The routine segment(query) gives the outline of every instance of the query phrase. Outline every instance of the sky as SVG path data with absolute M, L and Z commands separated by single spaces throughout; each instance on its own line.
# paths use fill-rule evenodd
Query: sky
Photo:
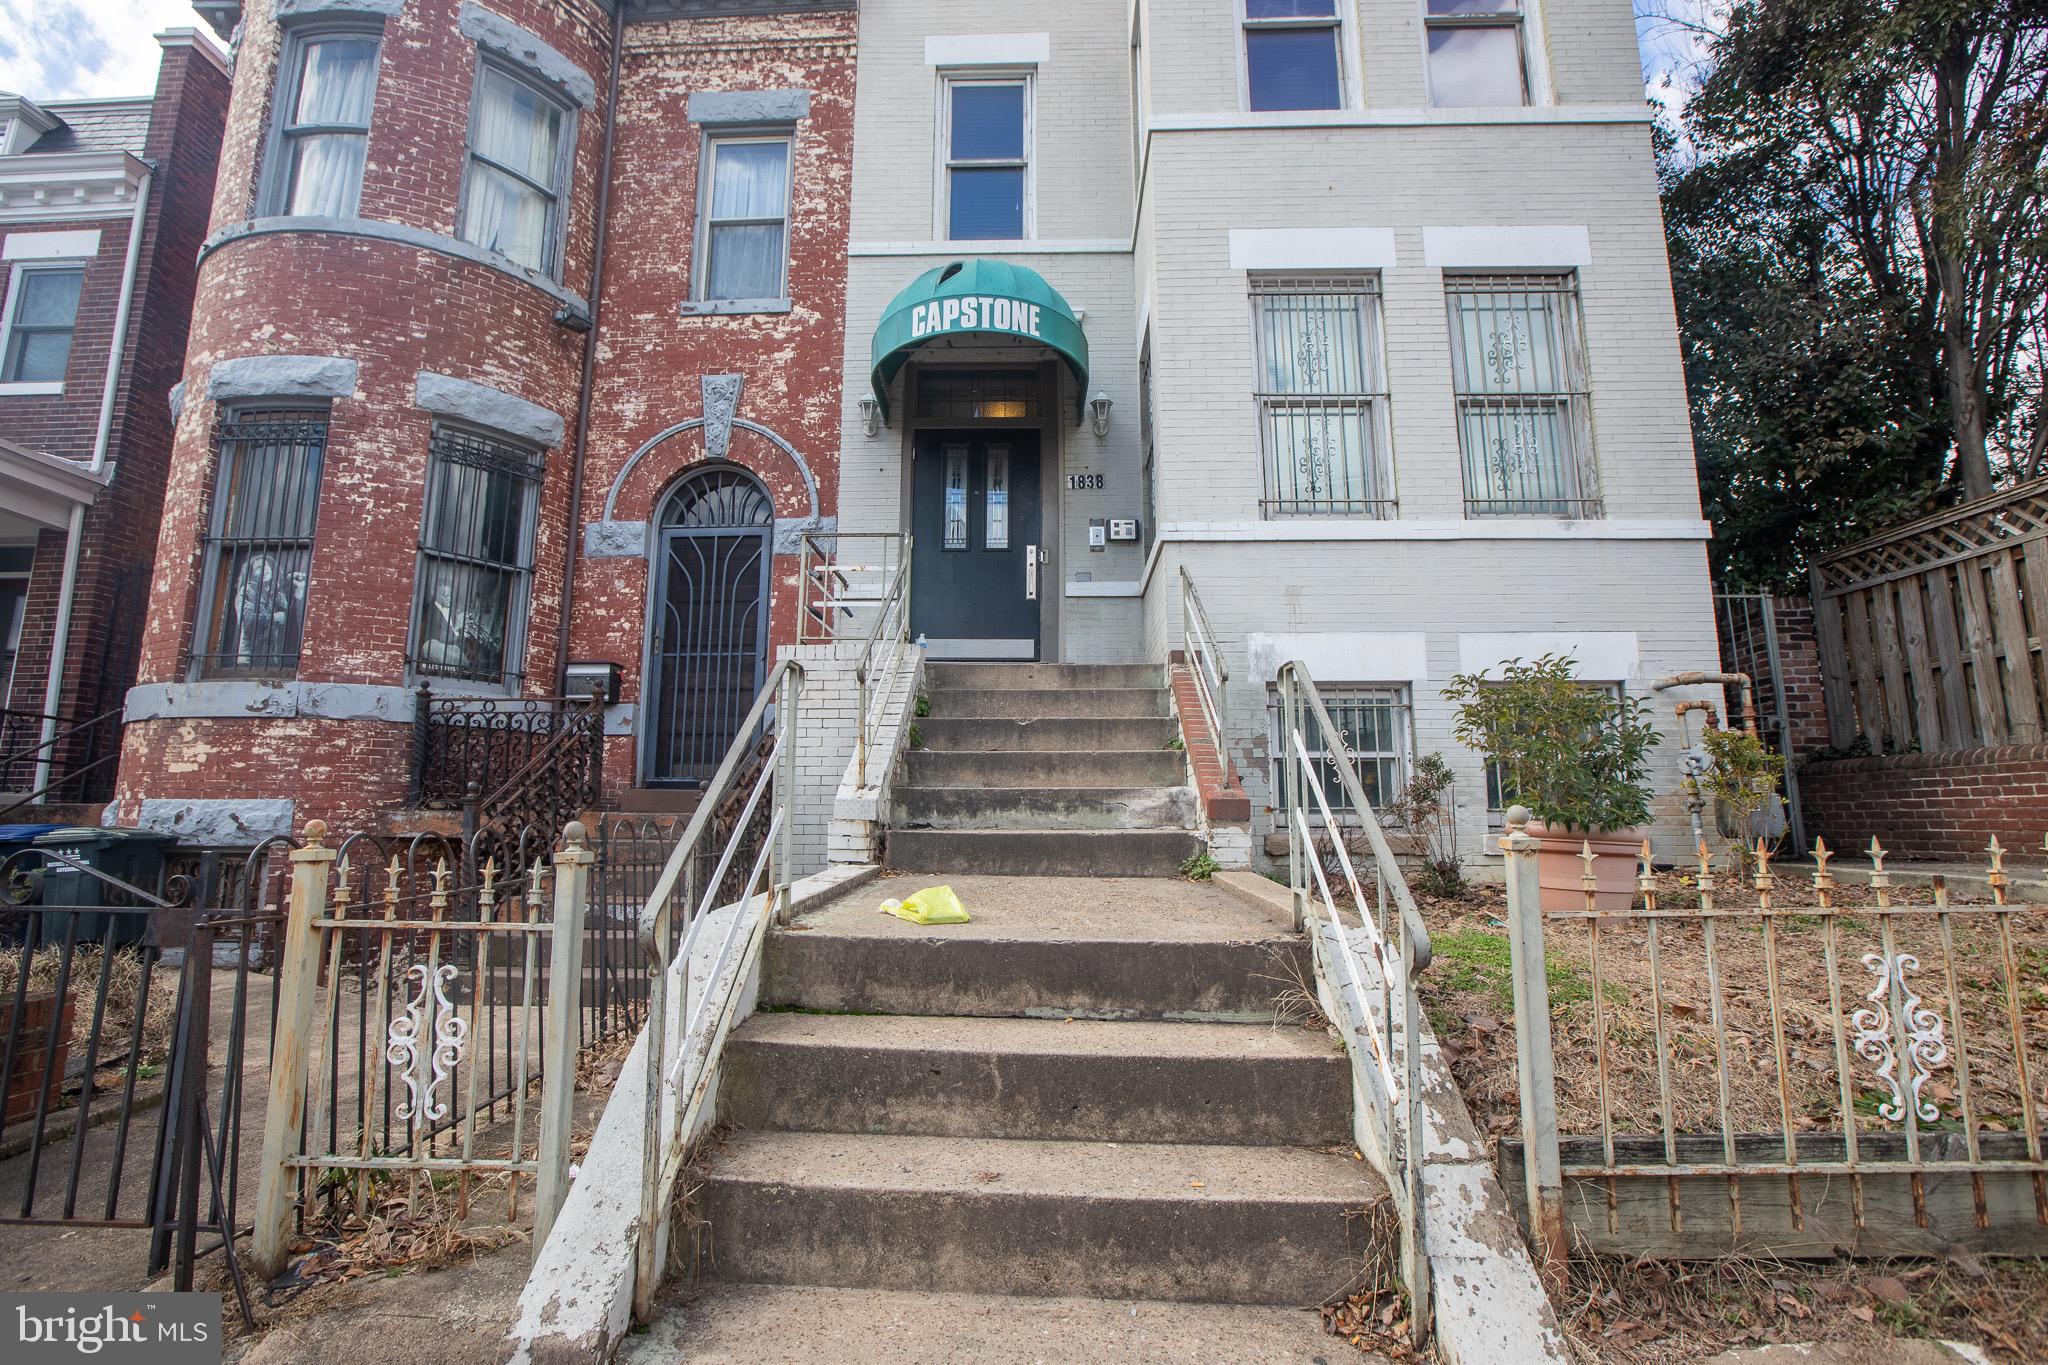
M 152 35 L 171 27 L 193 27 L 212 37 L 186 0 L 0 0 L 0 89 L 48 100 L 149 94 L 153 90 L 160 49 Z M 1682 108 L 1685 92 L 1696 71 L 1697 43 L 1690 35 L 1656 16 L 1681 11 L 1695 13 L 1719 0 L 1637 0 L 1639 37 L 1648 94 L 1670 113 Z

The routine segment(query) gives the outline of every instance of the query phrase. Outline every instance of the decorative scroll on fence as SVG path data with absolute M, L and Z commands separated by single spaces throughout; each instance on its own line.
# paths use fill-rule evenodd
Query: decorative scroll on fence
M 1697 905 L 1663 904 L 1645 851 L 1637 903 L 1624 915 L 1594 909 L 1589 861 L 1585 909 L 1540 913 L 1535 844 L 1512 811 L 1506 848 L 1523 1141 L 1502 1144 L 1506 1183 L 1521 1196 L 1542 1258 L 1555 1267 L 1572 1248 L 1687 1258 L 1739 1253 L 1790 1257 L 2038 1250 L 2048 1236 L 2048 1161 L 2042 1152 L 2048 1029 L 2039 982 L 2048 957 L 2048 908 L 2014 903 L 2002 848 L 1992 841 L 1989 903 L 1954 905 L 1938 883 L 1926 904 L 1903 904 L 1873 840 L 1869 894 L 1847 904 L 1820 843 L 1810 887 L 1779 882 L 1762 847 L 1745 872 L 1719 872 L 1703 847 L 1692 878 Z
M 2048 637 L 2048 478 L 1946 513 L 1913 522 L 1817 560 L 1811 578 L 1832 745 L 1848 748 L 1860 736 L 1874 752 L 1955 749 L 2041 741 L 2048 732 L 2048 674 L 2044 674 L 2040 643 Z

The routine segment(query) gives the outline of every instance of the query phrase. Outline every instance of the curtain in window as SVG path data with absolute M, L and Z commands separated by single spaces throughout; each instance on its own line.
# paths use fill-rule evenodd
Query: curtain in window
M 713 157 L 707 297 L 715 299 L 771 299 L 782 293 L 789 146 L 785 141 L 715 143 Z
M 316 511 L 327 429 L 324 416 L 309 412 L 233 416 L 221 426 L 218 528 L 212 541 L 215 558 L 209 651 L 204 660 L 207 673 L 289 675 L 297 666 L 303 633 Z
M 545 271 L 553 194 L 544 188 L 554 185 L 563 120 L 562 111 L 534 90 L 493 70 L 487 71 L 479 90 L 462 237 L 533 269 Z
M 289 213 L 342 217 L 354 217 L 358 208 L 376 70 L 378 43 L 370 38 L 330 38 L 306 44 L 292 127 L 310 130 L 292 134 L 293 177 L 286 207 Z M 310 131 L 358 128 L 364 131 Z
M 464 432 L 437 430 L 431 455 L 417 597 L 415 668 L 422 673 L 497 684 L 508 679 L 508 654 L 516 642 L 510 631 L 529 569 L 528 499 L 538 477 L 538 463 L 525 453 Z
M 1319 292 L 1305 287 L 1297 292 L 1268 284 L 1255 295 L 1262 431 L 1266 452 L 1265 507 L 1271 513 L 1366 513 L 1380 498 L 1372 405 L 1380 391 L 1375 338 L 1377 295 L 1360 290 Z
M 1575 382 L 1569 297 L 1561 281 L 1501 279 L 1459 282 L 1450 294 L 1454 386 L 1457 394 L 1468 511 L 1476 513 L 1532 513 L 1574 515 L 1581 496 L 1575 455 L 1572 404 Z

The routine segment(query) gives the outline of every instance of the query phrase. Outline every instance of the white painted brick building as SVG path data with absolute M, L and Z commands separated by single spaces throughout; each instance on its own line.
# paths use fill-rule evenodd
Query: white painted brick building
M 1666 732 L 1687 689 L 1650 690 L 1666 674 L 1717 666 L 1702 520 L 1632 15 L 1618 0 L 1181 0 L 1177 2 L 864 0 L 860 23 L 840 495 L 841 529 L 917 533 L 916 607 L 936 657 L 1033 657 L 1074 662 L 1159 660 L 1181 645 L 1180 570 L 1190 572 L 1227 655 L 1229 741 L 1261 831 L 1269 826 L 1269 683 L 1287 658 L 1303 658 L 1327 693 L 1385 709 L 1394 781 L 1416 755 L 1442 750 L 1456 768 L 1468 856 L 1486 844 L 1484 763 L 1456 744 L 1441 691 L 1453 674 L 1551 650 L 1573 652 L 1583 677 L 1650 699 Z M 1025 266 L 1054 288 L 1086 332 L 1086 370 L 1044 346 L 941 320 L 882 369 L 873 342 L 892 305 L 946 294 L 945 266 L 977 260 Z M 1657 751 L 1660 842 L 1683 846 L 1675 741 Z M 1135 519 L 1134 538 L 1091 545 L 1091 523 Z M 1024 485 L 1032 441 L 1040 451 L 1035 525 Z M 1024 599 L 1024 547 L 1039 546 L 1035 599 Z M 1105 435 L 1087 399 L 1108 399 Z

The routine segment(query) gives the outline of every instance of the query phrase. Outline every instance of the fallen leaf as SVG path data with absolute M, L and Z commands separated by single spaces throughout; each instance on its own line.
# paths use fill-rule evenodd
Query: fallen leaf
M 1911 1296 L 1906 1286 L 1899 1278 L 1891 1276 L 1880 1276 L 1865 1282 L 1864 1289 L 1873 1297 L 1882 1302 L 1898 1305 L 1904 1305 L 1911 1302 Z

